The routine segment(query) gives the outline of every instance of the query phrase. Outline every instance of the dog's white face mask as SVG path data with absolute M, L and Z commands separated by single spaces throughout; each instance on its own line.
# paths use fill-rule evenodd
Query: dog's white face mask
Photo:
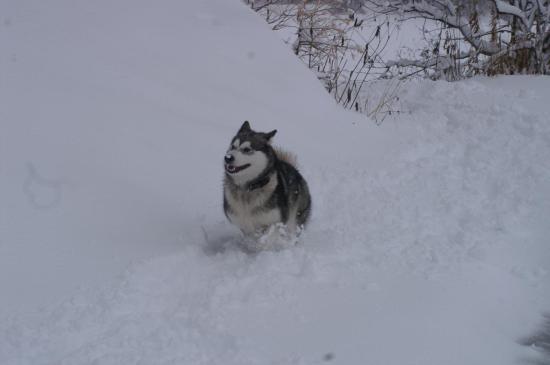
M 252 147 L 250 141 L 242 141 L 238 138 L 234 140 L 234 141 L 227 152 L 225 159 L 225 168 L 226 172 L 232 179 L 236 185 L 243 186 L 258 177 L 266 168 L 268 164 L 268 159 L 264 152 L 255 150 Z

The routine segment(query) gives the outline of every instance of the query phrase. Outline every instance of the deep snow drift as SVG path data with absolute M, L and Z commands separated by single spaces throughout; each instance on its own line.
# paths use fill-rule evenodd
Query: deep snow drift
M 458 83 L 426 82 L 408 84 L 401 103 L 402 114 L 378 127 L 361 116 L 340 110 L 312 75 L 256 14 L 237 1 L 87 2 L 56 0 L 47 3 L 10 1 L 0 4 L 1 83 L 0 89 L 0 363 L 5 364 L 366 364 L 517 364 L 543 358 L 536 350 L 517 343 L 537 329 L 544 311 L 550 309 L 550 225 L 550 135 L 549 78 L 511 77 L 472 80 Z M 239 233 L 225 221 L 221 207 L 222 159 L 230 138 L 245 118 L 258 130 L 279 129 L 275 142 L 297 153 L 314 198 L 313 218 L 298 247 L 248 256 L 237 248 Z

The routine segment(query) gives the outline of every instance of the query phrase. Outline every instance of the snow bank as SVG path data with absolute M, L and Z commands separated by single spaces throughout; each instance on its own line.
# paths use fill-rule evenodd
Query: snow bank
M 237 1 L 139 2 L 53 2 L 11 2 L 0 4 L 3 81 L 0 86 L 1 209 L 0 214 L 0 363 L 5 364 L 317 364 L 513 364 L 538 358 L 536 350 L 519 346 L 518 341 L 536 329 L 541 313 L 550 308 L 548 224 L 550 209 L 550 110 L 545 103 L 550 87 L 548 78 L 518 77 L 473 80 L 459 83 L 409 83 L 401 102 L 404 113 L 378 127 L 361 116 L 339 110 L 312 75 L 249 9 Z M 277 142 L 296 153 L 314 198 L 313 218 L 298 247 L 249 256 L 238 249 L 239 233 L 225 221 L 221 207 L 221 161 L 229 139 L 245 118 L 257 129 L 278 128 Z

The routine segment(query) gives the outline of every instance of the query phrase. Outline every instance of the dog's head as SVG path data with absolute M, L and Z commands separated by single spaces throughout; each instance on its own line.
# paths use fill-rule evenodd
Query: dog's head
M 266 133 L 252 131 L 249 122 L 245 121 L 237 133 L 233 138 L 224 159 L 226 175 L 231 178 L 236 185 L 242 186 L 258 177 L 273 164 L 274 152 L 270 144 L 272 137 L 276 134 L 276 130 Z

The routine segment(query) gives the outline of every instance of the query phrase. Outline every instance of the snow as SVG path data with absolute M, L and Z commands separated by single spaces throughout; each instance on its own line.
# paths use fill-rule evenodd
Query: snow
M 412 82 L 403 86 L 399 116 L 385 120 L 381 126 L 337 106 L 316 79 L 260 17 L 238 1 L 132 1 L 54 1 L 1 2 L 0 70 L 0 364 L 17 364 L 500 364 L 545 361 L 537 350 L 519 345 L 521 339 L 535 332 L 550 304 L 550 227 L 546 218 L 550 215 L 550 109 L 547 104 L 550 78 L 518 76 L 455 82 Z M 279 129 L 275 142 L 296 153 L 313 195 L 313 219 L 295 247 L 250 255 L 239 249 L 240 233 L 224 219 L 221 204 L 222 159 L 230 139 L 245 118 L 258 130 Z

